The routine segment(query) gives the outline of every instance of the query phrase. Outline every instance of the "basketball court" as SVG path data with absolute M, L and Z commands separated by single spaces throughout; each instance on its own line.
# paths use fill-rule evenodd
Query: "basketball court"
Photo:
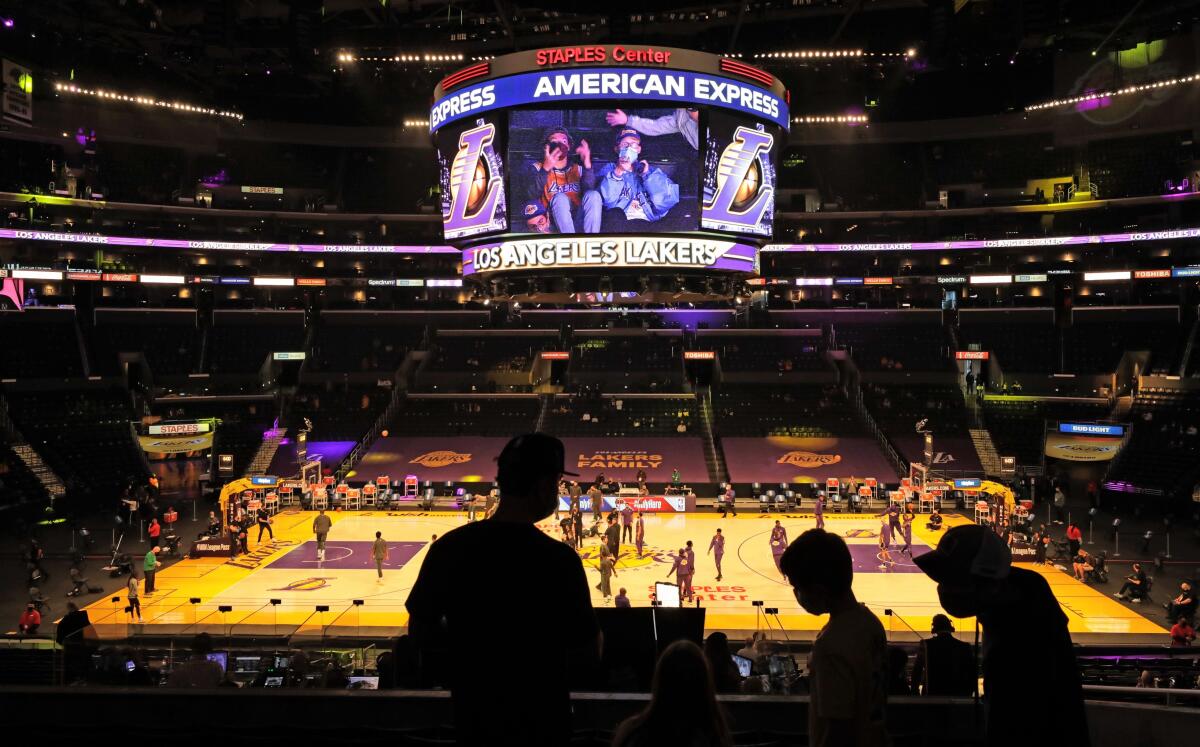
M 232 559 L 210 558 L 186 559 L 157 573 L 155 594 L 143 599 L 144 625 L 130 624 L 123 594 L 115 604 L 110 597 L 87 608 L 102 637 L 122 637 L 138 633 L 185 634 L 203 631 L 223 635 L 386 636 L 401 633 L 408 619 L 404 604 L 432 538 L 465 523 L 463 514 L 371 511 L 330 513 L 333 523 L 324 560 L 319 560 L 311 528 L 313 512 L 285 511 L 274 517 L 275 540 L 254 543 L 258 528 L 251 528 L 251 553 Z M 656 581 L 665 581 L 673 561 L 671 556 L 692 539 L 696 556 L 695 591 L 706 611 L 706 628 L 738 635 L 770 627 L 777 638 L 811 639 L 824 619 L 804 613 L 775 567 L 768 539 L 775 520 L 781 520 L 790 540 L 815 525 L 812 515 L 743 513 L 734 518 L 694 514 L 646 515 L 645 550 L 640 558 L 632 544 L 622 544 L 612 591 L 625 586 L 634 606 L 647 606 Z M 927 635 L 931 617 L 940 611 L 934 584 L 894 545 L 890 564 L 879 561 L 877 518 L 868 514 L 826 514 L 826 528 L 846 538 L 855 563 L 854 591 L 896 637 L 912 637 L 911 629 Z M 1045 575 L 1069 619 L 1070 629 L 1077 643 L 1116 643 L 1163 642 L 1167 632 L 1163 627 L 1110 598 L 1111 588 L 1094 589 L 1058 569 L 1021 564 Z M 581 552 L 595 606 L 612 606 L 597 592 L 599 539 L 588 538 Z M 727 537 L 722 581 L 718 582 L 708 544 L 718 526 Z M 390 543 L 382 581 L 378 581 L 370 551 L 376 530 Z M 913 555 L 935 546 L 938 534 L 925 530 L 923 515 L 913 523 Z M 506 583 L 521 585 L 521 568 L 509 568 Z M 558 528 L 552 517 L 541 526 L 557 538 Z M 970 631 L 974 621 L 956 620 L 959 632 Z M 949 516 L 947 526 L 967 522 L 961 517 Z M 760 610 L 778 608 L 768 620 Z

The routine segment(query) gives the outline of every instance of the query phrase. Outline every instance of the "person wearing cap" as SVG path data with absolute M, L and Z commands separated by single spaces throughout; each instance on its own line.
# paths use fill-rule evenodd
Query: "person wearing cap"
M 853 745 L 857 747 L 874 747 L 890 744 L 885 725 L 887 694 L 883 673 L 887 671 L 887 642 L 883 626 L 874 614 L 857 600 L 852 590 L 853 561 L 845 541 L 835 534 L 818 529 L 809 529 L 788 546 L 781 560 L 781 567 L 801 607 L 812 615 L 830 615 L 828 620 L 815 639 L 809 661 L 809 686 L 808 743 L 814 747 Z
M 935 550 L 914 558 L 916 565 L 936 583 L 940 602 L 947 613 L 960 618 L 975 617 L 982 627 L 982 669 L 987 720 L 987 745 L 1027 744 L 1030 724 L 1038 724 L 1042 734 L 1053 735 L 1055 745 L 1070 747 L 1090 744 L 1081 682 L 1066 618 L 1046 579 L 1040 573 L 1012 566 L 1010 548 L 991 530 L 975 524 L 949 528 Z
M 617 156 L 616 161 L 605 165 L 598 175 L 596 188 L 602 200 L 603 209 L 601 230 L 618 232 L 636 230 L 639 222 L 655 222 L 661 220 L 679 201 L 679 187 L 661 170 L 641 158 L 642 150 L 641 135 L 634 129 L 627 128 L 619 131 L 614 149 Z
M 974 656 L 971 645 L 954 637 L 954 627 L 946 615 L 939 613 L 932 617 L 931 637 L 922 641 L 915 660 L 913 672 L 913 683 L 919 694 L 926 696 L 968 697 L 974 693 L 977 678 Z
M 574 551 L 541 531 L 536 524 L 552 514 L 557 501 L 557 483 L 565 473 L 564 446 L 558 439 L 538 432 L 513 438 L 497 457 L 500 498 L 494 516 L 445 532 L 428 550 L 406 603 L 410 617 L 408 633 L 427 654 L 442 651 L 449 661 L 450 685 L 459 745 L 565 745 L 571 741 L 570 673 L 578 666 L 590 666 L 600 655 L 600 635 L 582 562 Z M 512 568 L 521 568 L 528 582 L 513 586 L 510 575 Z M 469 643 L 485 630 L 490 643 L 478 647 Z M 462 579 L 473 579 L 467 588 Z M 522 687 L 512 686 L 519 677 Z
M 579 159 L 578 164 L 570 161 L 573 143 L 568 131 L 561 126 L 547 128 L 543 135 L 541 160 L 530 164 L 521 209 L 527 228 L 534 233 L 575 234 L 582 228 L 583 233 L 599 233 L 601 220 L 601 198 L 595 191 L 596 179 L 592 164 L 590 146 L 585 138 L 573 150 Z

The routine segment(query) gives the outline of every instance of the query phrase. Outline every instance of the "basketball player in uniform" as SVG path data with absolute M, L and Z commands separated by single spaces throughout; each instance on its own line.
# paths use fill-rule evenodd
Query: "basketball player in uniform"
M 881 523 L 879 535 L 879 546 L 880 550 L 878 558 L 881 561 L 880 566 L 880 570 L 887 570 L 892 562 L 889 549 L 892 537 L 892 533 L 888 514 L 884 513 L 881 517 Z
M 695 557 L 692 540 L 688 540 L 686 543 L 686 553 L 688 557 L 689 566 L 694 574 L 695 568 Z
M 911 556 L 912 523 L 915 517 L 911 510 L 906 506 L 904 513 L 902 515 L 902 535 L 905 542 L 901 552 Z
M 900 523 L 900 518 L 903 508 L 902 504 L 891 502 L 886 511 L 886 515 L 888 519 L 890 534 L 894 535 L 900 533 L 902 529 Z
M 788 546 L 788 542 L 786 530 L 781 525 L 780 521 L 776 520 L 770 536 L 770 544 L 774 562 L 781 575 L 783 574 L 780 564 L 781 557 Z
M 668 579 L 673 573 L 680 588 L 681 598 L 690 599 L 692 594 L 691 584 L 691 580 L 693 572 L 692 566 L 688 559 L 688 552 L 686 548 L 680 548 L 678 554 L 674 558 L 674 563 L 668 574 Z
M 825 497 L 824 492 L 818 492 L 814 508 L 814 511 L 817 529 L 824 529 L 825 524 L 824 519 Z
M 708 552 L 713 554 L 717 572 L 716 581 L 720 582 L 722 579 L 722 560 L 724 552 L 725 538 L 720 528 L 716 528 L 716 532 L 710 541 Z
M 640 559 L 643 555 L 644 537 L 644 521 L 643 514 L 639 512 L 635 521 L 634 532 L 634 539 L 637 550 L 638 556 Z

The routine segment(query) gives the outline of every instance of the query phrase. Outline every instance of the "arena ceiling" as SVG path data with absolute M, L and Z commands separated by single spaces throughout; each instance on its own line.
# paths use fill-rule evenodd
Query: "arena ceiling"
M 347 84 L 335 72 L 337 55 L 346 49 L 361 55 L 462 54 L 463 59 L 537 47 L 616 41 L 689 47 L 717 53 L 737 52 L 750 59 L 757 52 L 802 49 L 857 48 L 889 53 L 918 48 L 926 71 L 1016 58 L 1044 63 L 1046 53 L 1124 46 L 1190 31 L 1197 17 L 1200 0 L 755 0 L 702 4 L 611 0 L 607 2 L 520 0 L 95 0 L 0 0 L 0 17 L 15 19 L 15 27 L 0 30 L 0 52 L 63 78 L 76 73 L 92 83 L 114 85 L 147 79 L 161 90 L 199 92 L 220 106 L 310 107 Z M 404 68 L 401 95 L 426 91 L 454 65 L 446 63 L 419 70 Z M 790 85 L 788 63 L 775 62 L 772 69 Z M 397 74 L 395 70 L 375 73 L 376 78 Z M 837 83 L 841 88 L 856 84 L 848 79 Z M 364 101 L 378 93 L 362 92 Z

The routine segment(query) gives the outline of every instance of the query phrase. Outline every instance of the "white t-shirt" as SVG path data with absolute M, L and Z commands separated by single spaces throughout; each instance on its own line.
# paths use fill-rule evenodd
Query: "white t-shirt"
M 886 665 L 886 638 L 882 624 L 865 606 L 859 605 L 832 618 L 816 637 L 809 663 L 811 679 L 810 683 L 809 744 L 818 747 L 829 744 L 831 721 L 844 720 L 852 722 L 856 731 L 854 741 L 855 747 L 875 747 L 889 744 L 884 718 L 886 703 L 885 669 Z

